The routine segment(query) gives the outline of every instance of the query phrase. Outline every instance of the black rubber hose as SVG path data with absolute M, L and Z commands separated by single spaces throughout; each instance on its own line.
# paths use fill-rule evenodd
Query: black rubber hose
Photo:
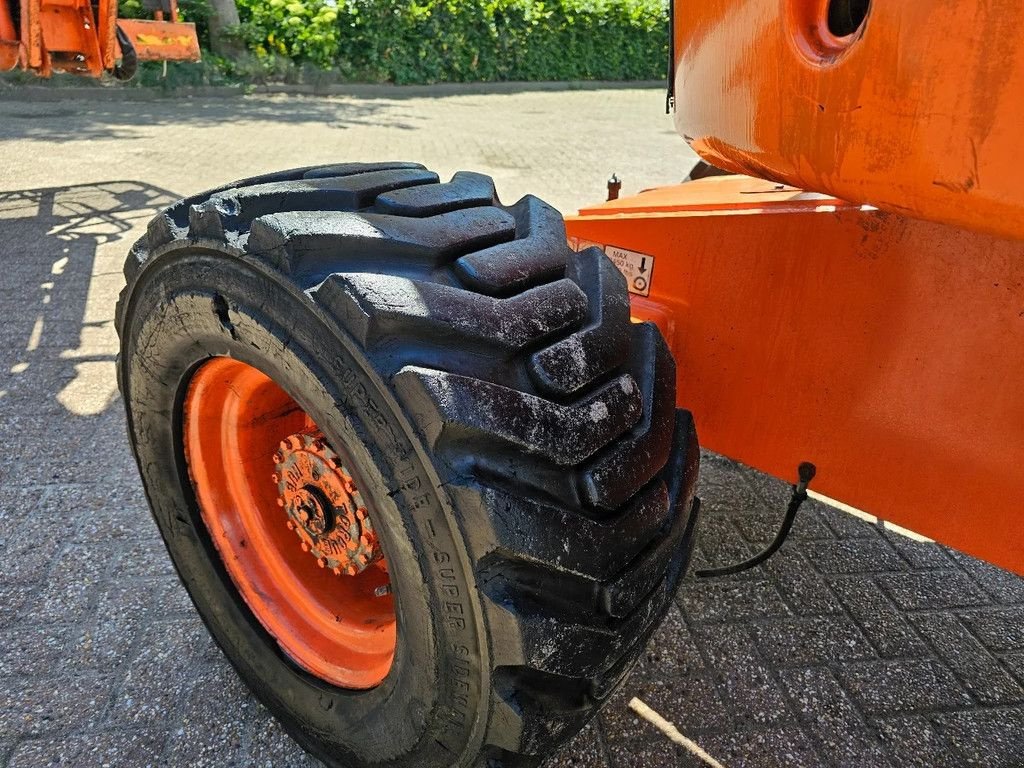
M 117 41 L 121 51 L 121 58 L 119 62 L 115 64 L 112 73 L 114 78 L 120 81 L 129 81 L 136 75 L 138 68 L 138 59 L 136 50 L 132 42 L 125 32 L 120 27 L 116 27 L 116 33 Z
M 798 467 L 799 481 L 793 488 L 793 493 L 781 526 L 775 538 L 764 550 L 748 560 L 729 566 L 720 567 L 698 570 L 695 574 L 697 578 L 708 578 L 732 575 L 753 568 L 769 559 L 781 546 L 787 537 L 795 520 L 796 515 L 799 509 L 808 496 L 806 488 L 816 473 L 816 466 L 809 462 L 803 462 Z

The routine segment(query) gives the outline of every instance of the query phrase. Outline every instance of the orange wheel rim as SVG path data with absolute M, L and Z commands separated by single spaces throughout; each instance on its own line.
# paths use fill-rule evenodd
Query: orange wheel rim
M 349 460 L 326 441 L 314 422 L 296 402 L 266 374 L 242 362 L 218 356 L 203 364 L 191 379 L 185 402 L 184 435 L 185 455 L 203 521 L 231 579 L 252 612 L 287 656 L 308 672 L 335 686 L 363 690 L 380 684 L 392 667 L 396 643 L 396 619 L 387 566 L 374 525 L 374 517 L 352 475 Z

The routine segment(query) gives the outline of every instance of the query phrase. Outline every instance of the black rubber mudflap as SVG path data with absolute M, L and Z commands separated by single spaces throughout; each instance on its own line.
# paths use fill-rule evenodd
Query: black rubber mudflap
M 415 163 L 340 165 L 298 170 L 247 180 L 177 204 L 155 218 L 125 264 L 128 284 L 117 311 L 125 357 L 144 354 L 132 346 L 135 284 L 158 261 L 193 251 L 251 265 L 289 290 L 303 292 L 310 311 L 352 340 L 385 385 L 433 466 L 458 528 L 475 579 L 488 659 L 484 692 L 472 705 L 481 724 L 477 741 L 451 753 L 458 765 L 497 768 L 536 764 L 581 727 L 623 678 L 670 604 L 688 560 L 690 519 L 699 452 L 691 416 L 675 408 L 676 366 L 656 326 L 631 322 L 625 279 L 599 250 L 570 251 L 560 213 L 533 196 L 503 207 L 488 176 L 459 172 L 447 183 Z M 276 700 L 269 704 L 304 744 L 329 761 L 359 764 L 331 752 L 330 739 L 307 729 L 302 717 Z M 131 362 L 122 359 L 122 388 L 131 388 Z M 373 765 L 435 765 L 408 754 L 406 761 Z M 145 406 L 126 396 L 131 421 Z M 216 290 L 199 269 L 196 289 Z M 136 440 L 141 465 L 153 469 Z M 384 717 L 406 718 L 398 709 Z

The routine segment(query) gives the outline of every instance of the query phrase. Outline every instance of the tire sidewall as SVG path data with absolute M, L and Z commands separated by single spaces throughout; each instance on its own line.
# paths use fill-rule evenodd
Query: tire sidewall
M 425 768 L 460 765 L 479 749 L 484 724 L 478 714 L 487 709 L 487 644 L 469 560 L 454 516 L 427 455 L 390 392 L 350 338 L 328 320 L 280 273 L 214 244 L 174 245 L 151 257 L 132 285 L 124 315 L 119 375 L 128 415 L 130 436 L 151 507 L 177 569 L 210 632 L 247 683 L 303 746 L 332 765 Z M 361 491 L 367 496 L 392 574 L 399 636 L 393 670 L 379 687 L 366 691 L 347 691 L 316 679 L 286 659 L 231 583 L 199 514 L 182 447 L 182 408 L 190 377 L 206 359 L 226 355 L 264 371 L 309 413 L 333 445 L 343 445 Z M 214 286 L 229 310 L 226 317 L 215 308 L 214 293 L 196 292 L 194 285 Z

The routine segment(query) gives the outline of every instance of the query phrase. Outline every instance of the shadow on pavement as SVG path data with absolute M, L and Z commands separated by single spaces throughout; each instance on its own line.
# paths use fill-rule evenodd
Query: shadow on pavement
M 23 768 L 44 765 L 314 765 L 244 687 L 217 650 L 185 596 L 152 523 L 128 449 L 114 375 L 117 341 L 113 319 L 124 256 L 153 213 L 178 197 L 168 190 L 133 181 L 110 182 L 0 193 L 0 446 L 0 693 L 0 767 Z M 549 768 L 699 768 L 703 764 L 639 720 L 626 708 L 632 695 L 641 698 L 730 768 L 853 766 L 1019 766 L 1024 738 L 1024 580 L 938 545 L 910 538 L 811 500 L 802 509 L 789 539 L 776 556 L 756 570 L 717 580 L 687 578 L 672 609 L 624 686 L 589 728 L 546 763 Z M 706 502 L 695 553 L 696 568 L 746 559 L 769 540 L 790 493 L 786 485 L 712 454 L 703 455 L 700 493 Z
M 157 126 L 215 127 L 225 123 L 235 123 L 241 128 L 267 123 L 304 124 L 315 123 L 339 129 L 379 123 L 382 113 L 387 113 L 387 127 L 410 130 L 415 127 L 395 112 L 395 102 L 384 99 L 367 99 L 353 100 L 297 98 L 288 99 L 284 109 L 280 97 L 255 99 L 235 98 L 204 98 L 130 102 L 90 102 L 83 100 L 56 102 L 28 102 L 0 101 L 0 139 L 25 139 L 59 143 L 88 140 L 132 140 L 146 135 L 145 130 Z
M 173 192 L 133 181 L 115 181 L 66 187 L 0 192 L 0 308 L 0 440 L 9 447 L 9 460 L 0 471 L 0 478 L 20 485 L 82 480 L 82 471 L 92 455 L 86 447 L 100 428 L 123 442 L 119 409 L 116 419 L 103 417 L 117 398 L 114 370 L 117 340 L 113 324 L 114 306 L 122 284 L 121 265 L 133 239 L 156 210 L 178 198 Z

